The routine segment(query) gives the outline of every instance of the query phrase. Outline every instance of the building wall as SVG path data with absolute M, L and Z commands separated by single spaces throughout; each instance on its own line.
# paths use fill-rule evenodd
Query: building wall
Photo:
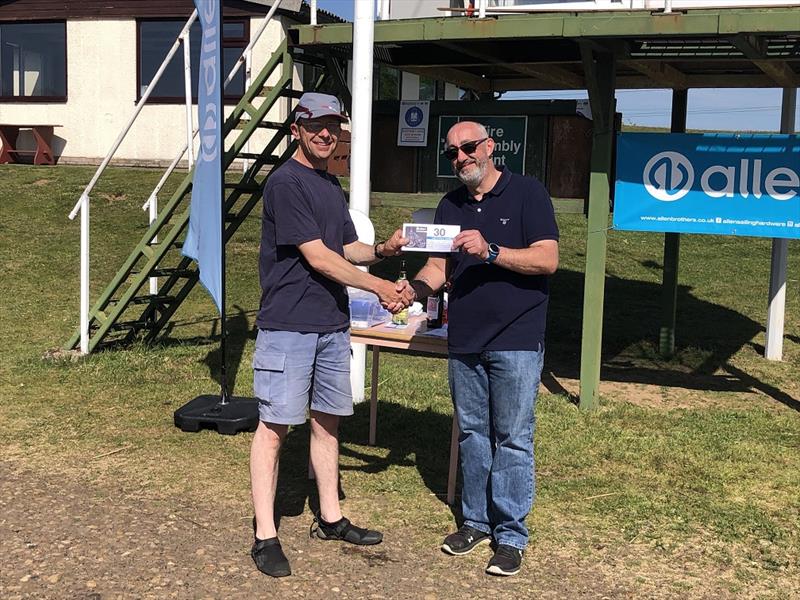
M 136 19 L 71 20 L 67 20 L 67 103 L 0 103 L 0 122 L 62 125 L 55 129 L 54 151 L 65 162 L 99 162 L 105 156 L 133 113 L 136 101 Z M 135 163 L 169 162 L 177 155 L 186 139 L 185 105 L 152 104 L 148 101 L 115 155 L 115 159 Z M 287 25 L 279 18 L 271 21 L 253 50 L 253 77 L 257 74 L 284 38 Z M 270 120 L 284 119 L 288 113 L 288 103 L 282 103 L 268 115 Z M 251 138 L 251 147 L 256 149 L 266 143 L 270 134 L 264 131 Z M 20 135 L 19 148 L 33 147 L 31 137 L 24 132 Z M 263 19 L 251 18 L 251 36 L 255 32 Z M 197 125 L 196 103 L 192 109 L 193 125 Z M 234 106 L 227 106 L 225 115 L 229 114 Z

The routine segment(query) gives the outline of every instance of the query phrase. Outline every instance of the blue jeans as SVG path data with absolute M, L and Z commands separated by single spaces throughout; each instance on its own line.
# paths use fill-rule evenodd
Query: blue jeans
M 462 492 L 462 512 L 466 525 L 492 535 L 497 543 L 525 550 L 528 540 L 528 531 L 524 521 L 533 504 L 535 485 L 533 435 L 535 424 L 535 404 L 540 381 L 544 355 L 544 348 L 539 351 L 488 351 L 472 354 L 451 354 L 448 362 L 450 387 L 460 430 L 459 443 L 463 483 Z

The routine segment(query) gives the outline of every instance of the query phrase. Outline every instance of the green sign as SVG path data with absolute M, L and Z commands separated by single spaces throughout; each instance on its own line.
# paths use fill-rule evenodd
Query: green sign
M 527 126 L 527 116 L 459 116 L 443 115 L 439 117 L 438 155 L 437 177 L 454 177 L 451 164 L 441 153 L 446 145 L 446 135 L 450 128 L 459 121 L 475 121 L 485 126 L 489 135 L 495 142 L 493 159 L 496 166 L 506 166 L 514 173 L 525 174 L 525 157 Z

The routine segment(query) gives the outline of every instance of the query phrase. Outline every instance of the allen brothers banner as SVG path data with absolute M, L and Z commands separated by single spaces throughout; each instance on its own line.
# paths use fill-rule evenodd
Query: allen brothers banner
M 613 223 L 616 229 L 645 231 L 699 233 L 788 238 L 800 238 L 800 136 L 771 134 L 684 134 L 625 133 L 618 135 Z

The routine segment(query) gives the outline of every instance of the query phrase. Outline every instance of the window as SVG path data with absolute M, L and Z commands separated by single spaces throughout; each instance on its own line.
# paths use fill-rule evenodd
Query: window
M 419 85 L 419 100 L 444 100 L 445 96 L 445 83 L 442 81 L 433 79 L 432 77 L 420 76 Z
M 323 75 L 325 74 L 325 70 L 321 67 L 308 64 L 301 64 L 302 76 L 302 90 L 307 91 L 313 91 L 330 94 L 335 96 L 340 97 L 340 90 L 337 86 L 334 77 L 330 76 L 323 79 Z M 318 88 L 316 83 L 322 79 L 322 83 Z
M 400 100 L 400 71 L 385 65 L 377 65 L 376 63 L 374 70 L 373 95 L 376 100 Z
M 151 21 L 143 20 L 138 22 L 138 82 L 137 99 L 144 93 L 184 25 L 186 21 L 168 20 Z M 223 24 L 223 79 L 227 77 L 249 42 L 249 21 L 245 19 L 226 19 Z M 185 101 L 183 67 L 183 51 L 180 47 L 166 68 L 149 100 L 169 103 Z M 192 99 L 196 101 L 197 97 L 201 31 L 200 23 L 196 21 L 191 27 L 190 34 Z M 234 103 L 239 101 L 244 92 L 244 68 L 242 67 L 225 89 L 224 97 L 227 102 Z
M 52 22 L 48 23 L 0 23 L 0 101 L 66 101 L 66 22 Z

